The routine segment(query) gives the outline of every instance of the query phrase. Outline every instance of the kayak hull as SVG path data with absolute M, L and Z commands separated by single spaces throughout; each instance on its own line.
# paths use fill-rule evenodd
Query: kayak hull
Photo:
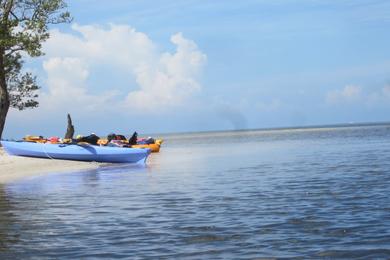
M 26 142 L 4 141 L 0 141 L 4 149 L 9 155 L 22 156 L 41 158 L 84 161 L 106 162 L 111 163 L 132 163 L 145 162 L 150 153 L 150 149 L 123 148 L 113 147 L 103 147 L 84 144 L 85 145 L 69 144 L 56 144 L 42 143 Z

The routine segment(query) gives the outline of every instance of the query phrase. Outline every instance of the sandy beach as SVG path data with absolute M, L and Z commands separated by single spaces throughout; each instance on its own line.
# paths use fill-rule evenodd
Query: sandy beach
M 46 174 L 63 172 L 72 171 L 93 169 L 98 167 L 100 165 L 98 163 L 90 162 L 81 162 L 61 160 L 56 160 L 33 158 L 14 156 L 10 156 L 6 154 L 4 150 L 0 147 L 0 183 L 6 183 L 30 177 L 38 176 Z

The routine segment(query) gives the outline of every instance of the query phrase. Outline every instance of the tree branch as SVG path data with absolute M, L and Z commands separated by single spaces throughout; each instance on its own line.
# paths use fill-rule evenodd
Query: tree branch
M 8 52 L 4 54 L 6 55 L 4 56 L 9 57 L 16 52 L 25 50 L 26 49 L 22 46 L 17 46 L 16 48 L 12 48 L 6 51 Z
M 10 0 L 9 2 L 6 2 L 5 11 L 4 9 L 3 23 L 4 21 L 6 25 L 7 24 L 6 22 L 8 21 L 10 12 L 11 12 L 14 2 L 14 0 Z
M 19 19 L 12 11 L 11 9 L 10 13 L 16 20 L 20 20 Z
M 39 1 L 38 4 L 37 2 L 34 10 L 34 12 L 31 17 L 32 20 L 36 20 L 37 16 L 41 10 L 42 2 L 43 1 Z

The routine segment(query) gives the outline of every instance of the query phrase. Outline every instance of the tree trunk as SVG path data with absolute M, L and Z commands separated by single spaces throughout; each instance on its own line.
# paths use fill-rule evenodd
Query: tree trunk
M 1 139 L 5 124 L 6 118 L 9 108 L 10 103 L 9 102 L 8 95 L 7 91 L 4 91 L 2 85 L 0 88 L 0 139 Z
M 72 121 L 69 113 L 67 116 L 68 121 L 67 126 L 67 130 L 65 135 L 65 139 L 72 139 L 74 134 L 74 126 L 72 125 Z
M 0 139 L 1 139 L 5 124 L 6 118 L 10 105 L 9 97 L 7 87 L 6 78 L 4 68 L 4 51 L 0 49 Z

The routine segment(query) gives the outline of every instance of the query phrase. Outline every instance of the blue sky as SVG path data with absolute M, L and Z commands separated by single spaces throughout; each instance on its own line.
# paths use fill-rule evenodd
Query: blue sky
M 102 135 L 112 132 L 129 133 L 136 130 L 142 133 L 152 133 L 299 126 L 357 122 L 390 121 L 390 33 L 390 1 L 318 1 L 314 0 L 254 1 L 129 1 L 119 0 L 108 2 L 85 0 L 67 1 L 74 20 L 72 24 L 53 27 L 52 38 L 43 46 L 47 56 L 26 62 L 25 68 L 36 73 L 42 86 L 41 95 L 41 106 L 37 109 L 23 112 L 11 111 L 6 124 L 5 137 L 18 137 L 26 134 L 63 135 L 66 125 L 66 113 L 71 112 L 78 133 L 96 132 Z

